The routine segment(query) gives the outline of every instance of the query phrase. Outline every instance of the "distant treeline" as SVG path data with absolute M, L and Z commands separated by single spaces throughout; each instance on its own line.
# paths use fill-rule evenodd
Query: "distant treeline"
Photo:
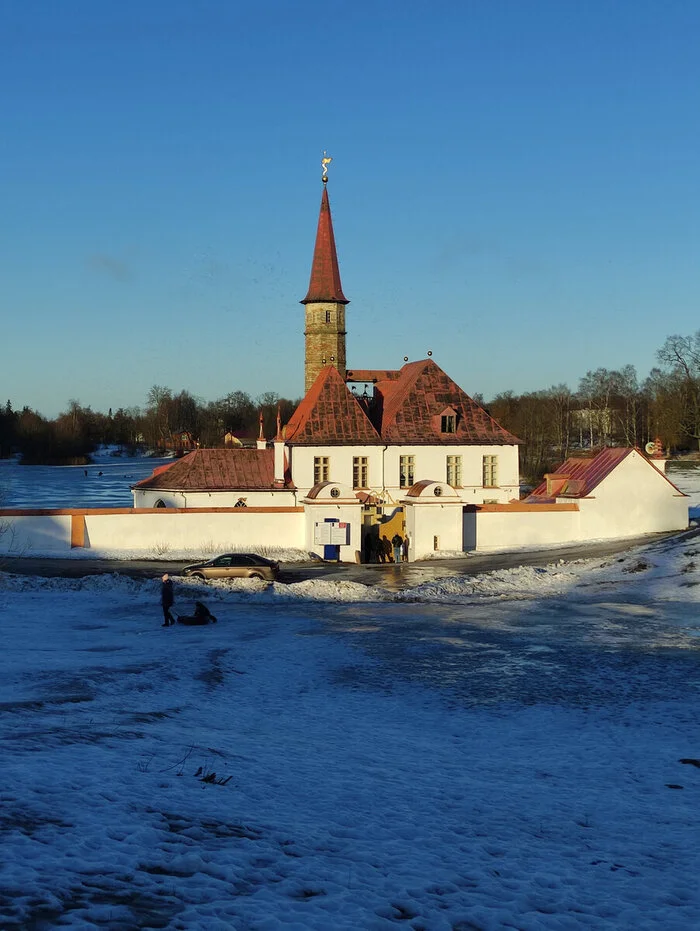
M 670 336 L 656 355 L 661 366 L 653 369 L 643 382 L 639 382 L 634 366 L 628 365 L 619 370 L 598 369 L 587 373 L 580 381 L 576 393 L 563 384 L 544 390 L 518 395 L 508 392 L 501 393 L 485 405 L 490 414 L 503 426 L 525 442 L 520 454 L 521 474 L 525 480 L 535 481 L 578 450 L 612 445 L 639 446 L 658 439 L 669 453 L 700 450 L 700 330 L 691 336 Z
M 216 401 L 207 403 L 184 391 L 175 394 L 168 388 L 156 385 L 149 391 L 144 409 L 137 407 L 100 413 L 71 399 L 67 410 L 52 421 L 27 407 L 15 412 L 9 400 L 0 414 L 0 455 L 5 456 L 20 452 L 23 464 L 81 464 L 87 462 L 97 447 L 104 444 L 118 446 L 127 454 L 146 448 L 154 450 L 178 449 L 183 434 L 187 434 L 203 447 L 223 447 L 227 432 L 239 437 L 256 438 L 259 433 L 259 418 L 262 413 L 264 434 L 268 439 L 275 435 L 278 406 L 283 422 L 287 421 L 299 401 L 282 398 L 270 391 L 253 400 L 246 392 L 235 391 Z
M 537 480 L 575 450 L 614 445 L 641 445 L 658 438 L 669 452 L 700 450 L 700 329 L 693 336 L 669 336 L 657 354 L 659 364 L 642 383 L 630 364 L 619 370 L 598 369 L 585 374 L 574 393 L 564 384 L 518 396 L 507 390 L 486 403 L 481 396 L 474 397 L 503 426 L 521 439 L 521 473 L 526 480 Z M 278 406 L 284 424 L 299 401 L 282 398 L 270 391 L 254 399 L 240 390 L 208 404 L 185 391 L 175 394 L 168 388 L 156 385 L 149 391 L 144 409 L 136 407 L 100 414 L 72 399 L 66 411 L 50 421 L 27 407 L 15 412 L 9 401 L 0 414 L 0 456 L 20 452 L 25 463 L 77 463 L 86 461 L 99 444 L 113 444 L 128 452 L 145 447 L 159 451 L 174 447 L 185 433 L 203 447 L 224 447 L 226 433 L 253 438 L 258 435 L 261 411 L 265 438 L 275 436 Z

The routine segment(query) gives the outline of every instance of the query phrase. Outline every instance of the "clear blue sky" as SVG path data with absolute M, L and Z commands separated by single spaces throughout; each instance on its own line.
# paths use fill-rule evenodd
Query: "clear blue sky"
M 142 404 L 153 383 L 213 400 L 235 390 L 298 397 L 303 393 L 303 311 L 321 193 L 320 160 L 324 148 L 332 155 L 329 190 L 347 309 L 349 366 L 395 368 L 432 350 L 434 359 L 469 393 L 524 392 L 566 381 L 573 389 L 588 369 L 634 364 L 645 378 L 666 335 L 699 329 L 700 3 L 695 0 L 415 0 L 325 2 L 190 0 L 0 0 L 0 79 L 4 88 L 0 153 L 4 200 L 0 226 L 2 350 L 0 396 L 54 417 L 73 398 L 100 411 Z

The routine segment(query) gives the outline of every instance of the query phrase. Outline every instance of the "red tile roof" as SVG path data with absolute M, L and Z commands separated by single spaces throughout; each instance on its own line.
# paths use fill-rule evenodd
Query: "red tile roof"
M 175 461 L 171 465 L 154 470 L 153 475 L 131 486 L 139 489 L 199 491 L 252 490 L 267 490 L 274 487 L 274 449 L 229 448 L 225 449 L 199 449 Z M 285 487 L 292 487 L 290 480 Z
M 292 445 L 376 445 L 381 443 L 381 439 L 358 400 L 347 387 L 335 366 L 326 366 L 320 372 L 314 383 L 296 409 L 285 429 L 285 440 Z
M 592 458 L 569 458 L 553 473 L 548 474 L 542 483 L 525 499 L 525 503 L 539 503 L 552 502 L 556 497 L 577 498 L 587 497 L 629 454 L 636 452 L 670 484 L 678 493 L 682 494 L 663 472 L 659 471 L 637 448 L 621 447 L 612 447 L 604 449 Z
M 376 373 L 389 376 L 375 383 L 373 397 L 366 406 L 347 387 L 335 367 L 329 366 L 323 369 L 315 382 L 294 413 L 286 428 L 286 440 L 293 445 L 364 445 L 381 443 L 423 445 L 510 445 L 522 442 L 505 430 L 454 383 L 432 360 L 406 364 L 400 371 L 389 370 Z M 454 415 L 455 432 L 442 432 L 442 414 Z
M 309 288 L 306 297 L 300 302 L 304 304 L 316 302 L 333 302 L 345 304 L 350 303 L 343 295 L 333 229 L 327 189 L 324 185 L 318 223 Z
M 417 445 L 432 445 L 437 443 L 451 445 L 506 445 L 517 444 L 521 441 L 502 427 L 474 401 L 431 359 L 404 364 L 397 377 L 377 382 L 375 386 L 376 412 L 373 418 L 376 426 L 378 416 L 381 421 L 380 433 L 383 440 L 389 443 L 409 443 Z M 454 433 L 442 432 L 442 416 L 452 414 L 456 420 Z

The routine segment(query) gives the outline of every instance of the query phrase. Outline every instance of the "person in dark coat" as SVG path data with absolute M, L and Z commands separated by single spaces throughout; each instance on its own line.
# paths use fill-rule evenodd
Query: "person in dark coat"
M 206 605 L 201 602 L 197 601 L 195 605 L 194 617 L 198 620 L 199 623 L 210 623 L 208 622 L 216 623 L 217 619 L 210 611 Z
M 162 576 L 161 595 L 161 602 L 163 611 L 164 621 L 162 625 L 166 627 L 175 624 L 175 619 L 170 610 L 174 602 L 173 584 L 167 573 Z
M 192 626 L 204 625 L 210 623 L 216 623 L 217 619 L 210 611 L 204 603 L 197 601 L 195 604 L 194 614 L 190 616 L 178 615 L 178 621 L 180 624 Z
M 393 552 L 394 563 L 400 563 L 401 561 L 403 544 L 403 537 L 399 533 L 395 533 L 391 541 Z
M 381 561 L 384 562 L 392 562 L 392 546 L 390 541 L 386 535 L 383 535 L 381 539 L 382 548 L 384 557 Z

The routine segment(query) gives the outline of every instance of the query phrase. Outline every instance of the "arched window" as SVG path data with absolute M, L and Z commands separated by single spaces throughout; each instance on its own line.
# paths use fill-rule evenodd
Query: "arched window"
M 158 508 L 166 508 L 167 506 L 165 502 L 161 499 L 158 499 L 153 507 Z

